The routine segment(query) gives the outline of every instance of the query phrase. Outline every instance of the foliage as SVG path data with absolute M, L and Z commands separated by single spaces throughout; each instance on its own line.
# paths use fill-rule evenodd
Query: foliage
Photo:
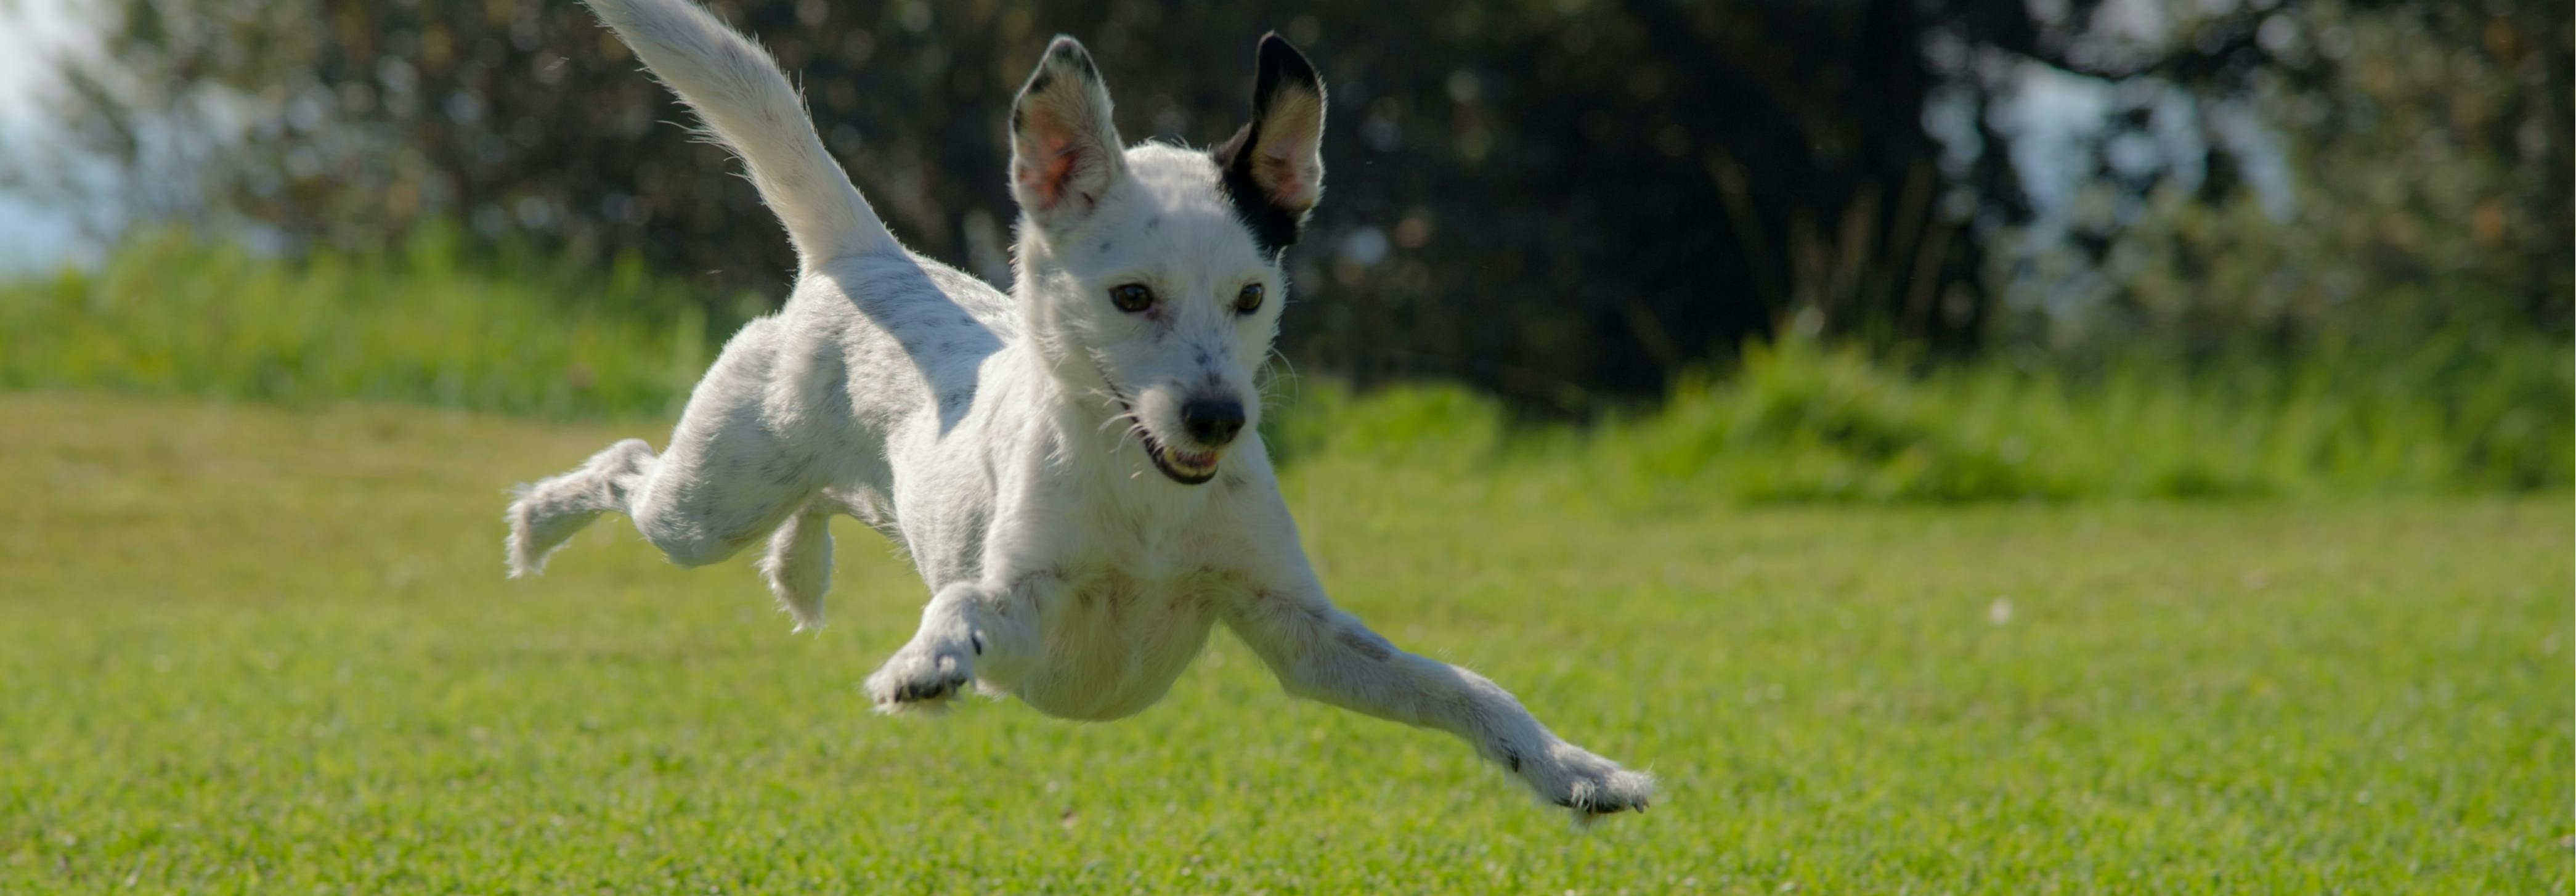
M 1911 2 L 1828 4 L 1598 0 L 1508 4 L 1194 4 L 716 0 L 718 12 L 762 37 L 803 80 L 826 141 L 906 241 L 993 280 L 1009 276 L 1001 110 L 1042 43 L 1057 31 L 1091 40 L 1120 98 L 1124 134 L 1208 145 L 1232 132 L 1244 110 L 1252 36 L 1278 27 L 1313 53 L 1331 82 L 1330 199 L 1289 262 L 1309 310 L 1288 318 L 1283 345 L 1309 369 L 1365 384 L 1427 377 L 1459 382 L 1562 417 L 1654 395 L 1774 330 L 1888 348 L 2087 347 L 2139 337 L 2206 351 L 2258 335 L 2287 350 L 2357 332 L 2456 322 L 2569 330 L 2571 27 L 2566 5 L 2376 0 L 2171 4 Z M 708 298 L 772 288 L 790 260 L 767 214 L 718 152 L 656 124 L 686 118 L 577 4 L 409 0 L 103 0 L 103 46 L 59 59 L 70 155 L 0 180 L 97 214 L 102 230 L 176 218 L 289 248 L 381 249 L 423 222 L 471 221 L 468 240 L 535 246 L 595 265 L 627 246 Z M 2060 158 L 2090 184 L 2071 221 L 2034 221 L 2030 134 L 2008 125 L 2040 74 L 2092 83 L 2113 95 L 2094 142 Z M 2249 171 L 2288 165 L 2288 206 L 2249 211 Z M 2024 227 L 2063 234 L 2028 249 Z
M 1920 123 L 1936 79 L 1920 48 L 1927 39 L 2028 53 L 2073 23 L 2038 24 L 2016 4 L 1875 0 L 1859 6 L 1611 0 L 1459 5 L 1372 2 L 1197 4 L 718 0 L 718 12 L 761 37 L 802 80 L 826 142 L 907 242 L 991 279 L 1005 277 L 1009 208 L 999 130 L 1008 98 L 1052 33 L 1090 40 L 1120 101 L 1123 134 L 1206 146 L 1225 139 L 1245 114 L 1254 37 L 1277 27 L 1312 53 L 1331 84 L 1328 200 L 1290 263 L 1313 312 L 1291 317 L 1286 343 L 1308 366 L 1362 381 L 1438 376 L 1563 412 L 1667 388 L 1672 376 L 1800 308 L 1817 309 L 1831 329 L 1967 346 L 1983 326 L 1981 235 L 1945 196 L 2012 192 L 2000 134 L 1975 166 L 1950 169 Z M 771 287 L 790 259 L 768 215 L 719 153 L 656 123 L 686 117 L 577 4 L 410 0 L 102 0 L 103 47 L 61 61 L 68 89 L 56 113 L 77 134 L 76 156 L 30 171 L 107 168 L 117 176 L 16 183 L 101 213 L 102 229 L 175 217 L 221 228 L 243 225 L 292 247 L 378 248 L 421 222 L 470 220 L 473 238 L 592 257 L 626 245 L 715 295 Z M 2072 0 L 2054 14 L 2080 21 L 2100 0 Z
M 2555 340 L 2446 332 L 2407 347 L 2362 344 L 2285 358 L 2249 349 L 2198 363 L 2136 354 L 2088 371 L 2022 370 L 1998 363 L 1951 364 L 1915 375 L 1872 360 L 1856 350 L 1828 350 L 1797 339 L 1747 349 L 1743 366 L 1725 378 L 1694 377 L 1653 410 L 1579 431 L 1549 424 L 1513 426 L 1505 405 L 1452 387 L 1406 387 L 1359 397 L 1329 384 L 1306 383 L 1268 429 L 1287 457 L 1361 456 L 1512 481 L 1553 483 L 1559 501 L 1631 507 L 1688 506 L 1710 502 L 2061 500 L 2104 497 L 2174 499 L 2563 488 L 2576 470 L 2576 356 Z
M 1911 377 L 1849 351 L 1825 351 L 1797 341 L 1750 351 L 1744 369 L 1726 382 L 1692 384 L 1635 427 L 1612 429 L 1601 465 L 1630 473 L 1635 493 L 1671 499 L 1704 488 L 1750 500 L 1957 500 L 2095 497 L 2197 498 L 2342 491 L 2526 489 L 2567 485 L 2576 463 L 2569 353 L 2563 344 L 2539 339 L 2478 339 L 2450 332 L 2404 348 L 2357 346 L 2282 359 L 2247 352 L 2198 365 L 2133 355 L 2091 372 L 2023 371 L 1999 364 L 1958 365 Z
M 301 262 L 282 261 L 168 232 L 136 239 L 95 273 L 67 270 L 53 280 L 0 285 L 0 388 L 102 388 L 292 402 L 362 399 L 427 403 L 462 409 L 563 416 L 672 414 L 706 366 L 713 343 L 761 307 L 756 299 L 740 296 L 713 320 L 690 291 L 649 275 L 631 254 L 597 272 L 578 271 L 524 252 L 474 253 L 461 250 L 449 230 L 425 228 L 394 253 L 314 253 Z
M 599 525 L 532 581 L 502 579 L 498 510 L 507 483 L 571 464 L 635 426 L 553 426 L 386 407 L 296 413 L 160 401 L 0 395 L 0 681 L 0 891 L 250 893 L 1104 893 L 2543 893 L 2568 891 L 2574 789 L 2567 499 L 1900 509 L 1693 508 L 1651 515 L 1605 515 L 1524 498 L 1509 482 L 1366 457 L 1321 456 L 1291 471 L 1284 488 L 1334 598 L 1406 648 L 1487 673 L 1568 737 L 1657 772 L 1666 789 L 1650 814 L 1613 819 L 1581 836 L 1458 741 L 1287 697 L 1251 652 L 1222 635 L 1156 709 L 1112 724 L 1071 724 L 980 699 L 938 720 L 873 716 L 855 685 L 916 627 L 924 588 L 873 532 L 844 521 L 830 628 L 794 636 L 745 562 L 676 571 L 622 526 Z
M 2576 126 L 2576 100 L 2569 95 L 2576 29 L 2565 6 L 2542 4 L 2385 4 L 2313 0 L 2259 15 L 2261 40 L 2279 49 L 2285 63 L 2246 73 L 2242 93 L 2213 105 L 2217 145 L 2265 142 L 2258 127 L 2270 129 L 2287 166 L 2264 199 L 2250 180 L 2214 166 L 2196 185 L 2167 181 L 2142 190 L 2107 171 L 2083 188 L 2072 223 L 2074 238 L 2034 265 L 1993 274 L 2011 282 L 2005 341 L 2079 356 L 2144 342 L 2186 351 L 2217 351 L 2257 339 L 2283 349 L 2457 328 L 2531 328 L 2566 338 L 2576 306 L 2566 248 L 2576 239 L 2569 131 Z M 2170 126 L 2166 112 L 2139 110 L 2139 129 Z M 2062 256 L 2096 252 L 2097 264 Z

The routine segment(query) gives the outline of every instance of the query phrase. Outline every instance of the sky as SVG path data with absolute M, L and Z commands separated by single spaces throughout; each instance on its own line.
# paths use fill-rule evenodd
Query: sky
M 76 45 L 85 31 L 71 12 L 75 0 L 0 0 L 0 165 L 24 165 L 27 145 L 45 139 L 52 128 L 41 114 L 40 101 L 50 82 L 47 59 L 63 48 Z M 0 192 L 0 274 L 34 273 L 94 260 L 95 251 L 78 233 L 71 216 L 22 196 Z

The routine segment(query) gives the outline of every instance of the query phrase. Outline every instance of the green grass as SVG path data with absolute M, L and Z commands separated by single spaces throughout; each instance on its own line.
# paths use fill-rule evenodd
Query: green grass
M 502 488 L 647 428 L 548 424 L 417 409 L 333 406 L 298 411 L 66 394 L 0 396 L 0 401 L 0 892 L 1542 892 L 1547 893 L 2564 892 L 2571 886 L 2571 511 L 2568 496 L 1879 508 L 1560 501 L 1560 482 L 1490 475 L 1521 461 L 1458 459 L 1360 440 L 1307 454 L 1285 486 L 1336 598 L 1405 646 L 1488 672 L 1569 737 L 1662 775 L 1656 809 L 1579 834 L 1450 739 L 1286 699 L 1241 646 L 1221 637 L 1161 706 L 1121 723 L 1083 726 L 980 700 L 943 720 L 871 716 L 855 685 L 914 625 L 922 587 L 870 532 L 844 525 L 833 627 L 794 637 L 742 562 L 687 573 L 664 565 L 619 522 L 587 533 L 538 581 L 502 580 L 498 544 Z

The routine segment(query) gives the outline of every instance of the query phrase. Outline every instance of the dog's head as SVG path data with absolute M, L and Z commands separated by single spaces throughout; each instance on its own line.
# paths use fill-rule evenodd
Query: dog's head
M 1057 37 L 1012 108 L 1012 190 L 1023 212 L 1016 258 L 1028 329 L 1039 350 L 1076 391 L 1098 395 L 1115 422 L 1131 426 L 1155 467 L 1174 481 L 1197 485 L 1215 476 L 1225 450 L 1259 422 L 1255 376 L 1270 351 L 1286 289 L 1279 259 L 1321 194 L 1324 88 L 1310 63 L 1275 33 L 1260 41 L 1251 119 L 1227 143 L 1206 152 L 1150 142 L 1128 148 L 1114 129 L 1109 91 L 1086 50 L 1070 37 Z

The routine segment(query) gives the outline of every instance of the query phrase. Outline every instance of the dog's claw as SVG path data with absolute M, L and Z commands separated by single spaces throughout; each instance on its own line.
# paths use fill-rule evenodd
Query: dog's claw
M 1578 825 L 1606 816 L 1633 810 L 1643 814 L 1656 790 L 1651 776 L 1619 768 L 1616 764 L 1570 746 L 1548 754 L 1547 761 L 1567 764 L 1558 768 L 1574 774 L 1548 782 L 1553 785 L 1542 791 L 1549 803 L 1571 810 Z
M 898 693 L 897 702 L 923 702 L 941 699 L 954 693 L 965 683 L 963 678 L 947 678 L 942 680 L 910 682 L 905 684 Z
M 941 652 L 917 653 L 906 652 L 898 654 L 868 679 L 866 689 L 879 711 L 893 713 L 916 707 L 936 707 L 961 692 L 973 677 L 963 656 Z

